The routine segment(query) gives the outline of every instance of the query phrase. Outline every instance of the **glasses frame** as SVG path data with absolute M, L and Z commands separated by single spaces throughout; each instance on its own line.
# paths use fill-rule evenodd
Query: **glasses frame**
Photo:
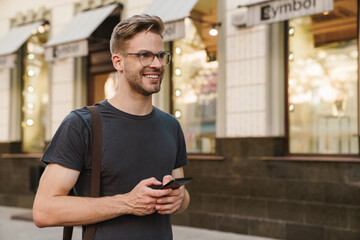
M 155 56 L 157 57 L 160 63 L 161 63 L 160 58 L 160 54 L 169 54 L 169 61 L 165 65 L 161 64 L 162 66 L 166 66 L 171 62 L 172 58 L 172 52 L 166 51 L 161 51 L 157 53 L 156 54 L 150 51 L 142 51 L 138 53 L 116 53 L 118 54 L 127 56 L 130 55 L 134 55 L 138 57 L 138 59 L 142 66 L 146 67 L 150 66 L 153 62 L 155 58 Z M 145 53 L 150 54 L 152 54 L 152 60 L 150 64 L 146 65 L 143 64 L 140 58 L 140 55 Z

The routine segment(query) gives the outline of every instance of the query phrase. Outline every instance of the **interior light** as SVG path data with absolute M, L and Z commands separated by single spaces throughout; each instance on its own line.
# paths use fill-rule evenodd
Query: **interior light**
M 29 86 L 27 89 L 29 93 L 33 93 L 35 89 L 34 88 L 33 86 Z
M 44 33 L 45 31 L 44 25 L 43 27 L 42 25 L 37 28 L 39 29 L 37 29 L 39 33 Z
M 175 53 L 179 55 L 180 55 L 182 51 L 180 47 L 176 47 L 175 49 Z
M 33 69 L 29 69 L 28 72 L 28 76 L 33 77 L 35 76 L 35 71 Z
M 33 53 L 29 53 L 31 54 L 28 54 L 28 59 L 31 60 L 35 59 L 35 55 Z
M 28 103 L 27 106 L 28 109 L 34 109 L 34 104 L 32 103 Z
M 293 61 L 294 59 L 294 53 L 289 53 L 289 58 L 288 56 L 289 60 L 289 61 Z
M 322 14 L 324 15 L 329 15 L 329 13 L 331 12 L 327 11 Z
M 178 97 L 181 95 L 181 90 L 180 89 L 176 89 L 175 92 L 175 96 Z
M 176 68 L 175 70 L 175 74 L 176 76 L 180 76 L 181 74 L 181 69 L 180 68 Z
M 289 30 L 289 35 L 292 36 L 293 36 L 295 31 L 294 27 L 290 27 Z
M 34 120 L 32 119 L 28 119 L 27 118 L 26 123 L 28 126 L 33 126 L 34 124 Z
M 214 27 L 210 29 L 209 34 L 212 36 L 217 36 L 218 34 L 218 30 Z
M 176 110 L 175 113 L 175 117 L 177 118 L 181 118 L 182 113 L 181 112 L 180 110 Z
M 32 103 L 28 103 L 27 106 L 28 109 L 34 109 L 34 104 Z
M 293 112 L 295 107 L 294 104 L 290 104 L 289 107 L 289 111 L 292 112 Z

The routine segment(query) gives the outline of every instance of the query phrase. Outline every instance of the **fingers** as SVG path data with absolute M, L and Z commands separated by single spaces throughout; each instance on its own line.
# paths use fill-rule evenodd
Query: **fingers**
M 160 198 L 157 200 L 157 204 L 155 208 L 158 213 L 161 214 L 170 214 L 174 213 L 179 209 L 184 198 L 184 188 L 182 187 L 178 189 L 172 191 L 172 193 L 165 197 Z
M 175 212 L 180 208 L 182 200 L 171 198 L 169 198 L 169 202 L 171 202 L 172 203 L 163 204 L 159 204 L 155 206 L 156 211 L 160 214 L 171 214 Z M 172 200 L 177 200 L 173 202 L 172 201 Z

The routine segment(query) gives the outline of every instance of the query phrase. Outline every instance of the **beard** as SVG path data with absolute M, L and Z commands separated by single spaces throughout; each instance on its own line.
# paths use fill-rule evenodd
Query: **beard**
M 140 72 L 136 72 L 132 70 L 129 67 L 125 66 L 124 72 L 125 72 L 128 83 L 132 90 L 144 96 L 149 96 L 160 91 L 164 71 L 160 69 L 161 70 L 151 70 L 152 73 L 158 73 L 160 76 L 160 81 L 158 82 L 151 83 L 151 87 L 146 87 L 146 86 L 143 81 L 143 75 L 146 71 L 146 70 L 150 68 L 143 68 Z

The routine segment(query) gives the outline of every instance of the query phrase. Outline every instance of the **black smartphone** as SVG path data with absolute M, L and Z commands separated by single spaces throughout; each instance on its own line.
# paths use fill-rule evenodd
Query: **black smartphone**
M 174 179 L 168 183 L 162 186 L 160 189 L 166 189 L 170 188 L 175 189 L 179 188 L 192 180 L 192 178 L 176 178 Z

